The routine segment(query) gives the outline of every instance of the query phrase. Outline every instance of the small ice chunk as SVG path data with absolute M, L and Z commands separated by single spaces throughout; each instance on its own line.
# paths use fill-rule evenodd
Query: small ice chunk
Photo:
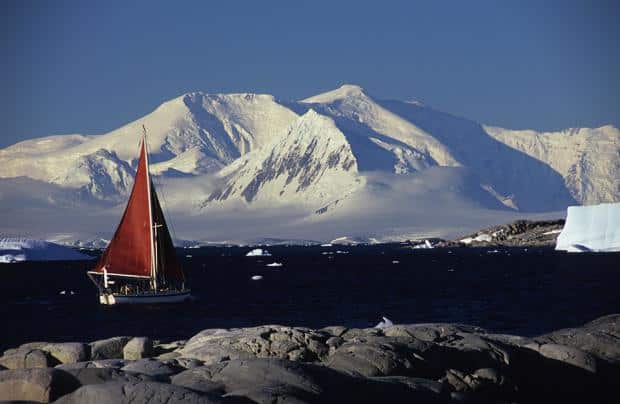
M 276 262 L 272 262 L 272 263 L 265 265 L 268 267 L 282 267 L 283 265 L 282 263 Z
M 392 264 L 398 264 L 401 262 L 398 260 L 392 260 Z
M 382 320 L 374 327 L 381 329 L 390 327 L 394 325 L 392 321 L 386 317 L 384 316 L 383 315 Z
M 257 248 L 250 251 L 245 255 L 249 257 L 260 256 L 271 256 L 271 252 L 270 254 L 266 249 L 259 248 Z
M 259 275 L 255 275 L 250 278 L 253 280 L 262 280 L 263 278 L 263 276 Z

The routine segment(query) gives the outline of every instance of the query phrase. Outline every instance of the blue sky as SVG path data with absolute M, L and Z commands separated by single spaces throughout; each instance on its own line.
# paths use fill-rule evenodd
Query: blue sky
M 2 1 L 0 23 L 1 70 L 0 117 L 0 148 L 26 138 L 65 133 L 104 133 L 149 112 L 162 102 L 188 91 L 225 92 L 265 92 L 283 99 L 299 99 L 349 83 L 361 84 L 371 95 L 381 99 L 416 99 L 441 110 L 495 125 L 516 128 L 555 129 L 577 126 L 598 126 L 609 123 L 620 126 L 620 23 L 620 7 L 612 1 L 443 1 L 262 1 Z

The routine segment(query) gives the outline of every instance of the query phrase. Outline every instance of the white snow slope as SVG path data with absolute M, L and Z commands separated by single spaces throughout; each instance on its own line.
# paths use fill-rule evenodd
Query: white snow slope
M 146 116 L 106 134 L 53 136 L 28 140 L 0 150 L 0 232 L 50 238 L 62 234 L 64 239 L 109 239 L 133 182 L 142 124 L 148 128 L 153 178 L 179 238 L 221 242 L 268 238 L 328 240 L 345 235 L 352 238 L 385 240 L 455 234 L 517 217 L 563 211 L 570 205 L 620 201 L 620 131 L 613 126 L 548 133 L 517 131 L 485 126 L 429 108 L 418 102 L 376 100 L 358 86 L 344 85 L 338 89 L 297 102 L 282 102 L 269 95 L 188 93 L 165 103 Z

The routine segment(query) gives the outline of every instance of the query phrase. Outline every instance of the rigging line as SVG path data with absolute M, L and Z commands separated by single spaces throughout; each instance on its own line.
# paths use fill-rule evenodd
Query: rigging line
M 165 186 L 160 186 L 158 185 L 161 191 L 162 200 L 159 202 L 161 202 L 161 206 L 164 216 L 166 216 L 170 219 L 172 218 L 168 209 L 168 205 L 166 197 L 166 191 L 164 190 Z M 173 222 L 171 219 L 166 222 L 172 233 L 173 239 L 173 243 L 174 245 L 174 240 L 178 241 L 176 233 Z M 162 175 L 160 180 L 161 180 L 160 184 L 163 184 L 164 179 Z

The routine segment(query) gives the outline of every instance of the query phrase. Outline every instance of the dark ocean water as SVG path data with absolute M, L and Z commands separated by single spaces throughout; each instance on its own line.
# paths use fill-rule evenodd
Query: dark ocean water
M 602 315 L 620 312 L 620 254 L 566 254 L 544 249 L 503 249 L 499 250 L 465 249 L 410 250 L 397 245 L 351 247 L 271 247 L 272 257 L 244 257 L 249 248 L 208 248 L 179 250 L 190 285 L 197 300 L 191 303 L 167 306 L 133 306 L 103 307 L 97 304 L 97 291 L 84 273 L 94 262 L 43 262 L 0 265 L 0 314 L 3 324 L 0 333 L 0 349 L 32 341 L 86 341 L 120 335 L 147 335 L 165 340 L 187 338 L 203 329 L 275 324 L 319 327 L 338 324 L 353 327 L 373 327 L 384 314 L 396 323 L 455 322 L 477 325 L 496 332 L 533 336 L 556 329 L 580 325 Z M 265 265 L 275 261 L 283 263 L 283 267 L 271 268 Z M 263 275 L 262 281 L 252 281 L 252 275 Z

